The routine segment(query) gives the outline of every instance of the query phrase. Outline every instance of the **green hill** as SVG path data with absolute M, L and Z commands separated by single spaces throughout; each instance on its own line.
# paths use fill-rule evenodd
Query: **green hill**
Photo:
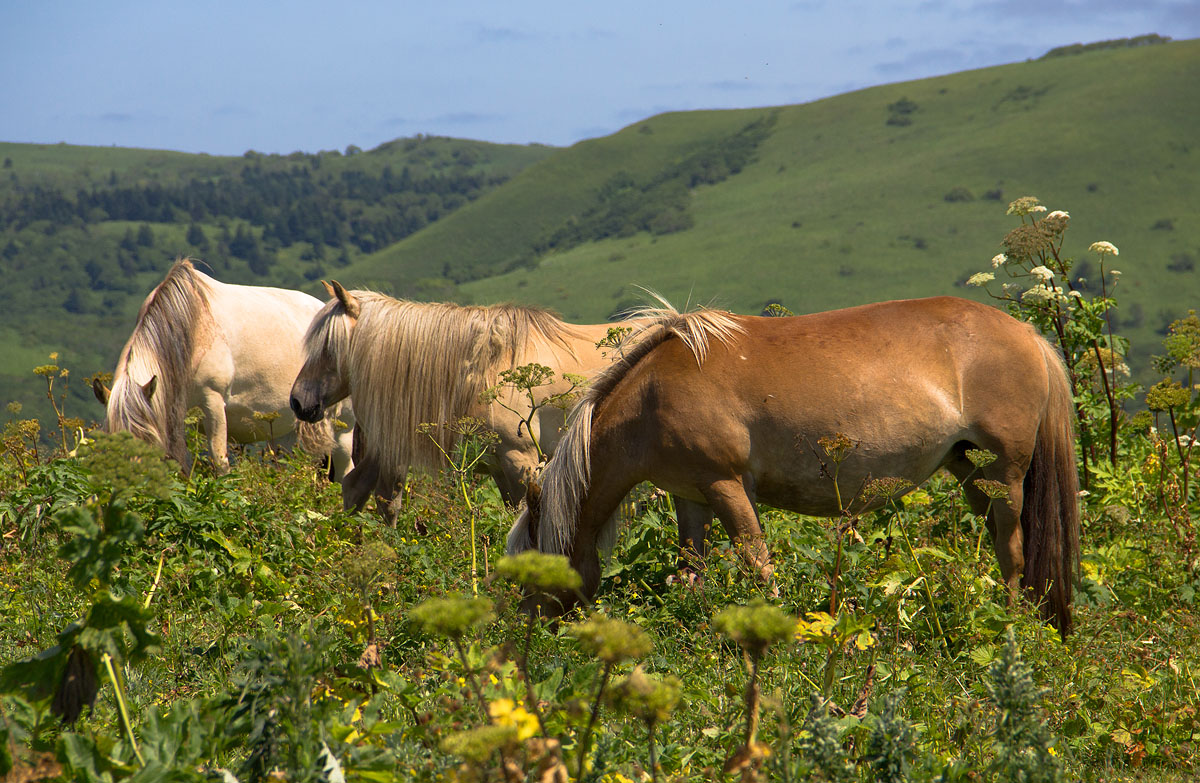
M 49 352 L 59 352 L 61 363 L 82 375 L 112 370 L 119 349 L 131 330 L 139 305 L 177 255 L 200 258 L 211 272 L 225 281 L 321 290 L 317 281 L 368 253 L 430 225 L 508 180 L 522 168 L 553 153 L 549 147 L 507 145 L 429 137 L 393 141 L 367 152 L 356 150 L 280 156 L 248 152 L 240 157 L 215 157 L 149 150 L 0 143 L 0 267 L 6 284 L 0 288 L 0 400 L 36 401 L 44 396 L 29 369 L 45 363 Z M 98 412 L 82 383 L 75 383 L 69 413 Z M 33 410 L 45 417 L 49 409 L 42 404 Z
M 527 169 L 503 187 L 432 227 L 354 264 L 344 277 L 409 292 L 415 281 L 445 272 L 464 280 L 458 295 L 481 303 L 509 299 L 553 306 L 570 319 L 600 320 L 637 298 L 636 284 L 659 290 L 676 302 L 712 302 L 743 312 L 756 312 L 773 299 L 800 313 L 880 299 L 958 292 L 967 275 L 985 268 L 1014 221 L 1003 214 L 1008 201 L 1026 194 L 1073 215 L 1066 252 L 1081 258 L 1092 240 L 1109 239 L 1121 249 L 1123 329 L 1134 338 L 1134 363 L 1143 368 L 1157 345 L 1155 330 L 1198 303 L 1200 230 L 1194 207 L 1200 195 L 1200 40 L 1129 49 L 1092 51 L 868 89 L 812 103 L 775 109 L 676 113 L 653 117 L 605 138 L 580 143 Z M 719 148 L 756 120 L 770 125 L 751 162 L 717 183 L 689 189 L 690 229 L 658 234 L 646 230 L 537 254 L 562 227 L 581 223 L 601 204 L 604 186 L 625 171 L 647 181 L 703 148 Z
M 407 296 L 481 302 L 511 300 L 552 306 L 571 319 L 596 322 L 642 299 L 638 285 L 658 290 L 677 303 L 709 303 L 754 313 L 773 300 L 801 313 L 887 298 L 977 292 L 961 282 L 986 266 L 1014 221 L 1003 214 L 1008 201 L 1027 194 L 1073 214 L 1066 252 L 1081 258 L 1092 241 L 1106 239 L 1121 247 L 1120 329 L 1133 339 L 1132 365 L 1145 372 L 1164 325 L 1198 304 L 1200 227 L 1194 206 L 1200 202 L 1200 40 L 1134 48 L 1078 47 L 1055 57 L 864 90 L 803 105 L 732 111 L 680 112 L 651 117 L 612 135 L 560 149 L 421 137 L 390 142 L 374 150 L 219 157 L 157 151 L 0 143 L 0 345 L 0 399 L 37 400 L 41 381 L 28 374 L 52 350 L 79 375 L 110 369 L 142 299 L 176 255 L 199 256 L 223 280 L 319 290 L 316 280 L 326 276 Z M 77 383 L 75 413 L 87 394 Z

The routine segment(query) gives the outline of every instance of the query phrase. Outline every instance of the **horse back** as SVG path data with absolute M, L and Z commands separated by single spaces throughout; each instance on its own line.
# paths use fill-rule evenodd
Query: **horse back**
M 773 504 L 816 513 L 826 511 L 819 483 L 792 479 L 798 473 L 817 476 L 822 466 L 820 439 L 842 433 L 855 443 L 859 476 L 901 476 L 920 482 L 943 463 L 956 443 L 984 434 L 1032 449 L 1048 393 L 1047 367 L 1039 336 L 1030 328 L 993 308 L 963 299 L 944 297 L 883 303 L 790 318 L 735 317 L 744 331 L 725 344 L 715 344 L 702 365 L 679 340 L 664 340 L 632 368 L 597 405 L 593 423 L 594 441 L 620 441 L 623 458 L 641 462 L 659 484 L 679 490 L 700 469 L 752 475 Z

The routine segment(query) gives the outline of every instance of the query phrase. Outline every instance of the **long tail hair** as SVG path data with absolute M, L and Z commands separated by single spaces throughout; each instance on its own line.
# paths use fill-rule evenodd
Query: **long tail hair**
M 129 431 L 139 438 L 159 445 L 169 452 L 183 444 L 182 428 L 187 408 L 187 390 L 198 332 L 202 322 L 211 318 L 206 284 L 188 259 L 178 259 L 161 282 L 142 303 L 134 330 L 120 356 L 107 406 L 105 428 L 108 432 Z M 142 387 L 155 378 L 154 394 L 145 394 Z M 176 460 L 185 459 L 186 454 L 170 453 Z
M 681 340 L 702 366 L 712 338 L 727 345 L 744 330 L 730 313 L 714 310 L 701 310 L 680 314 L 663 301 L 663 308 L 640 310 L 636 316 L 651 319 L 632 337 L 633 347 L 618 360 L 598 374 L 572 412 L 570 426 L 541 475 L 541 490 L 536 512 L 527 503 L 507 537 L 507 551 L 512 554 L 536 547 L 544 552 L 569 555 L 572 550 L 580 513 L 590 482 L 590 448 L 594 412 L 628 373 L 660 345 L 671 338 Z M 600 535 L 599 547 L 603 550 L 610 549 L 616 537 L 616 519 L 606 524 Z
M 1079 566 L 1080 516 L 1078 494 L 1078 479 L 1073 427 L 1074 409 L 1072 394 L 1064 366 L 1055 349 L 1045 340 L 1039 339 L 1050 376 L 1050 396 L 1030 465 L 1024 479 L 1021 524 L 1024 537 L 1025 568 L 1022 583 L 1036 601 L 1043 601 L 1042 610 L 1045 617 L 1053 622 L 1064 637 L 1071 632 L 1072 624 L 1071 606 L 1073 589 Z

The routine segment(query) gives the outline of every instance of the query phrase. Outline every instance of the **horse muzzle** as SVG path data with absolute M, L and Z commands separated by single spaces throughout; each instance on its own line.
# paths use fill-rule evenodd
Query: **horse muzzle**
M 323 414 L 323 410 L 319 404 L 315 404 L 305 407 L 295 395 L 290 397 L 289 405 L 292 411 L 298 420 L 310 423 L 315 423 L 321 420 Z

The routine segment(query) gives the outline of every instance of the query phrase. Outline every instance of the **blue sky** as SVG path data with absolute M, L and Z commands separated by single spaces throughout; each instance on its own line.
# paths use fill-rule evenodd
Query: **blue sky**
M 689 0 L 607 0 L 602 3 L 462 0 L 404 1 L 220 0 L 193 2 L 118 0 L 0 0 L 0 141 L 128 146 L 238 155 L 250 149 L 273 153 L 363 147 L 421 133 L 503 142 L 563 145 L 608 133 L 662 111 L 794 104 L 865 87 L 1034 58 L 1057 45 L 1155 33 L 1178 39 L 1200 37 L 1200 0 L 931 0 L 903 2 L 844 0 L 744 0 L 732 4 Z

